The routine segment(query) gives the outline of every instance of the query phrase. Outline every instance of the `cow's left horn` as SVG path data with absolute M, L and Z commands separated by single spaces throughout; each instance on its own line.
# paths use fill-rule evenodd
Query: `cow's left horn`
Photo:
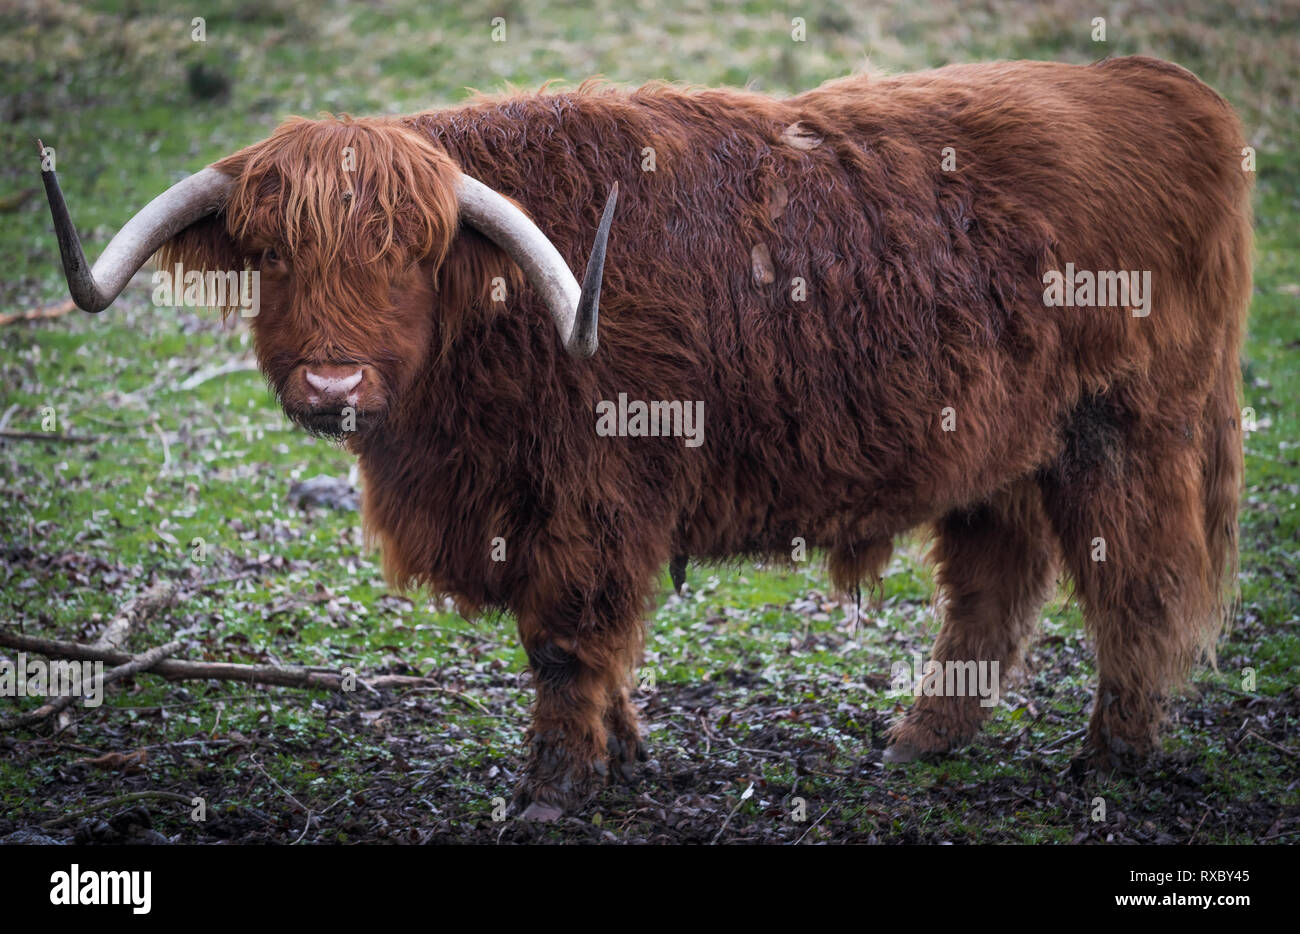
M 599 300 L 606 246 L 618 195 L 618 183 L 614 183 L 604 207 L 583 282 L 580 287 L 562 256 L 548 238 L 528 217 L 506 198 L 477 180 L 462 174 L 457 189 L 460 211 L 464 220 L 496 243 L 521 267 L 530 283 L 549 308 L 567 352 L 575 357 L 590 357 L 596 351 Z
M 88 312 L 97 313 L 113 302 L 131 278 L 163 244 L 195 221 L 220 209 L 225 202 L 234 180 L 211 168 L 206 168 L 171 187 L 155 198 L 125 224 L 112 239 L 92 268 L 88 264 L 54 171 L 42 171 L 42 177 L 54 222 L 65 273 L 72 298 L 77 306 Z M 42 159 L 46 153 L 42 144 Z

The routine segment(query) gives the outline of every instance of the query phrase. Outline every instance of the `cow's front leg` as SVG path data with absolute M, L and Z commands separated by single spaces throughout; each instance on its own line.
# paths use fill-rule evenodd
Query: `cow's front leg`
M 561 635 L 520 624 L 537 692 L 528 736 L 529 756 L 525 774 L 515 793 L 515 804 L 524 819 L 551 820 L 583 805 L 609 779 L 612 765 L 617 777 L 629 778 L 634 761 L 645 757 L 635 713 L 628 696 L 632 668 L 641 649 L 639 622 L 635 630 L 621 635 L 608 631 Z

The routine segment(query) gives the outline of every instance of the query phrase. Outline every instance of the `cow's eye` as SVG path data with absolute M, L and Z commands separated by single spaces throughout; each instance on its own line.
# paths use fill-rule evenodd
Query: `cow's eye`
M 287 254 L 274 247 L 269 247 L 262 252 L 261 268 L 264 273 L 273 276 L 284 276 L 288 271 Z

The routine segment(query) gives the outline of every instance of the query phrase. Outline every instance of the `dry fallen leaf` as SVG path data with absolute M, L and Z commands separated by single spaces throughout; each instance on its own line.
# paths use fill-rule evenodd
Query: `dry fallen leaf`
M 142 748 L 130 753 L 112 752 L 91 758 L 84 758 L 77 760 L 78 763 L 92 766 L 106 770 L 132 772 L 141 770 L 147 761 L 147 750 Z

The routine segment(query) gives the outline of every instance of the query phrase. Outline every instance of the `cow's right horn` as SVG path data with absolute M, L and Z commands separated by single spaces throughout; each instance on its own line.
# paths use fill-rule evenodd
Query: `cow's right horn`
M 100 312 L 114 301 L 131 278 L 163 244 L 195 221 L 221 209 L 234 182 L 230 177 L 211 168 L 206 168 L 171 187 L 155 198 L 125 224 L 112 239 L 92 268 L 88 264 L 54 171 L 42 170 L 42 177 L 54 222 L 65 273 L 72 298 L 78 307 L 92 313 Z M 44 159 L 45 147 L 38 141 Z
M 591 357 L 596 350 L 599 301 L 607 241 L 618 196 L 618 183 L 614 183 L 608 196 L 596 234 L 583 282 L 580 286 L 563 258 L 547 236 L 518 208 L 505 197 L 472 177 L 461 174 L 457 188 L 460 213 L 465 222 L 495 242 L 522 268 L 529 282 L 548 307 L 567 353 L 578 358 Z

